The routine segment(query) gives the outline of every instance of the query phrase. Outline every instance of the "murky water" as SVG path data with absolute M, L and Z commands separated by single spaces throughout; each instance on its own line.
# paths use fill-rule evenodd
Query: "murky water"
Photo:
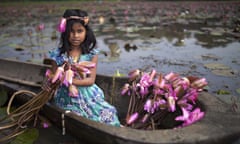
M 175 13 L 170 9 L 176 6 L 172 3 L 143 3 L 146 8 L 138 4 L 134 5 L 131 3 L 127 4 L 127 8 L 123 9 L 120 2 L 119 6 L 111 9 L 97 12 L 93 10 L 90 13 L 92 19 L 91 25 L 97 37 L 98 47 L 101 51 L 99 58 L 98 71 L 101 74 L 112 75 L 118 71 L 125 75 L 132 69 L 148 67 L 150 69 L 154 68 L 163 73 L 176 72 L 182 75 L 193 75 L 201 77 L 206 77 L 209 82 L 209 91 L 215 93 L 219 90 L 223 89 L 229 91 L 234 95 L 239 95 L 236 91 L 239 87 L 240 52 L 239 31 L 235 32 L 233 31 L 239 27 L 239 16 L 236 12 L 239 10 L 235 7 L 240 3 L 229 3 L 229 5 L 211 3 L 207 3 L 208 7 L 206 10 L 201 9 L 207 4 L 205 3 L 197 7 L 193 8 L 194 3 L 190 4 L 183 3 L 181 9 L 179 7 Z M 34 19 L 28 22 L 14 22 L 13 24 L 3 27 L 0 33 L 0 56 L 6 58 L 37 63 L 41 63 L 43 58 L 46 57 L 49 50 L 58 46 L 58 42 L 59 34 L 56 30 L 56 25 L 58 21 L 58 17 L 48 16 L 40 20 Z M 228 9 L 227 13 L 216 13 L 217 10 Z M 44 24 L 44 30 L 39 30 L 39 24 Z M 214 67 L 207 67 L 206 64 L 215 64 Z M 220 64 L 228 67 L 218 67 L 219 63 Z M 162 8 L 165 4 L 165 9 L 158 9 L 158 6 Z

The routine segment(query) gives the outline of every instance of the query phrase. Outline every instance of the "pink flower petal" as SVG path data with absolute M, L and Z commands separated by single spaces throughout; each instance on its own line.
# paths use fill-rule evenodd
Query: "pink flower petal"
M 61 20 L 58 26 L 58 31 L 61 32 L 65 32 L 66 28 L 66 18 L 61 18 Z
M 128 120 L 127 119 L 127 124 L 132 124 L 135 120 L 136 122 L 136 118 L 137 119 L 139 114 L 137 112 L 133 114 L 132 114 Z
M 62 67 L 58 67 L 56 71 L 52 80 L 52 83 L 54 83 L 59 79 L 61 78 L 63 73 L 64 73 L 64 68 Z

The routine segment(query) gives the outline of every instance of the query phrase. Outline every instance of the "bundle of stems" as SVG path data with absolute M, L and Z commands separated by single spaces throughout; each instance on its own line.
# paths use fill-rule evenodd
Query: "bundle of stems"
M 10 99 L 8 104 L 7 111 L 7 115 L 4 117 L 0 119 L 0 128 L 1 134 L 5 135 L 4 136 L 0 138 L 0 143 L 5 142 L 12 139 L 13 138 L 26 131 L 30 124 L 33 124 L 34 128 L 36 126 L 37 120 L 39 116 L 39 112 L 44 105 L 52 98 L 56 90 L 60 84 L 60 82 L 52 83 L 48 82 L 50 81 L 45 81 L 43 84 L 42 89 L 39 93 L 35 93 L 28 90 L 20 90 L 14 93 Z M 27 101 L 27 102 L 10 112 L 10 110 L 13 100 L 17 95 L 32 95 L 31 99 Z
M 126 126 L 129 127 L 137 129 L 153 130 L 160 129 L 169 128 L 166 123 L 162 123 L 166 117 L 167 119 L 168 117 L 168 121 L 170 120 L 168 116 L 169 115 L 173 115 L 173 113 L 169 113 L 167 109 L 162 109 L 164 110 L 159 109 L 159 110 L 153 113 L 150 113 L 145 110 L 144 111 L 144 106 L 147 100 L 150 99 L 156 99 L 156 95 L 155 94 L 155 98 L 152 93 L 150 93 L 145 97 L 141 97 L 137 94 L 136 96 L 136 93 L 132 93 L 130 97 L 129 105 L 127 114 L 126 119 L 127 120 L 129 120 L 131 116 L 132 116 L 134 120 L 134 114 L 136 115 L 137 113 L 137 118 L 133 121 L 135 122 L 126 123 Z M 178 125 L 180 124 L 176 122 L 174 125 Z M 171 118 L 173 118 L 172 116 Z

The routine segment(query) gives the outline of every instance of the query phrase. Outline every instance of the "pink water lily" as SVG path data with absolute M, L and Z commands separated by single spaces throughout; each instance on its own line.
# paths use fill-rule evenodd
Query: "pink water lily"
M 190 83 L 190 82 L 188 78 L 186 77 L 182 77 L 184 78 L 179 78 L 173 82 L 173 87 L 182 86 L 182 87 L 185 91 L 188 87 L 189 89 Z
M 188 91 L 188 93 L 186 93 L 183 97 L 183 98 L 188 100 L 195 104 L 196 99 L 197 101 L 198 94 L 197 90 L 192 88 L 191 87 Z
M 203 118 L 205 113 L 203 112 L 201 112 L 200 108 L 197 108 L 191 112 L 188 120 L 186 121 L 185 121 L 183 125 L 186 126 L 191 124 Z
M 144 73 L 141 78 L 139 83 L 140 83 L 141 86 L 146 87 L 150 87 L 148 86 L 152 85 L 150 78 L 150 75 L 148 73 Z
M 187 126 L 203 118 L 204 114 L 204 112 L 201 112 L 200 108 L 197 108 L 195 109 L 191 112 L 187 111 L 185 108 L 181 108 L 182 110 L 183 115 L 181 116 L 176 117 L 175 120 L 179 121 L 183 121 L 182 127 L 183 126 Z
M 165 109 L 166 102 L 164 99 L 160 99 L 152 100 L 154 99 L 149 99 L 145 102 L 144 106 L 144 110 L 147 111 L 147 112 L 152 114 L 160 109 Z
M 45 27 L 46 26 L 42 23 L 40 24 L 36 27 L 37 32 L 38 31 L 43 31 Z
M 47 69 L 45 73 L 45 75 L 48 79 L 50 77 L 52 73 L 50 69 Z
M 150 76 L 148 80 L 148 82 L 152 82 L 156 74 L 157 73 L 155 69 L 153 69 L 150 74 Z
M 132 123 L 138 118 L 139 114 L 136 112 L 137 113 L 133 113 L 129 118 L 128 120 L 127 118 L 127 124 L 131 124 Z
M 122 94 L 131 93 L 131 98 L 134 97 L 134 98 L 130 103 L 129 112 L 136 112 L 132 114 L 127 113 L 127 124 L 133 128 L 138 125 L 141 125 L 141 123 L 147 123 L 142 125 L 144 127 L 145 125 L 147 130 L 151 124 L 156 123 L 154 124 L 162 123 L 161 118 L 170 113 L 173 113 L 173 120 L 179 121 L 183 121 L 183 125 L 180 126 L 186 126 L 193 123 L 202 118 L 204 114 L 196 104 L 197 98 L 200 91 L 207 83 L 205 78 L 189 77 L 181 77 L 177 74 L 172 72 L 164 76 L 160 73 L 159 75 L 154 69 L 149 73 L 138 71 L 140 70 L 135 70 L 130 73 L 130 84 L 125 84 L 122 90 Z M 183 110 L 182 111 L 182 115 L 177 114 L 179 109 Z
M 163 89 L 155 88 L 153 90 L 154 95 L 164 95 L 165 93 L 165 91 Z
M 170 74 L 165 75 L 164 79 L 165 78 L 167 80 L 172 82 L 173 81 L 178 77 L 178 74 L 176 74 L 172 72 L 168 73 Z
M 148 89 L 149 88 L 145 87 L 139 83 L 136 84 L 136 89 L 140 90 L 139 91 L 139 94 L 143 97 L 148 93 Z
M 138 69 L 131 71 L 128 73 L 129 79 L 129 81 L 135 80 L 139 75 L 140 77 L 140 70 Z
M 175 92 L 176 97 L 178 97 L 182 96 L 185 92 L 183 86 L 180 85 L 178 86 L 174 89 L 174 94 Z
M 144 110 L 150 113 L 153 113 L 154 111 L 153 106 L 152 108 L 153 103 L 152 105 L 152 100 L 150 99 L 148 99 L 144 105 Z
M 130 86 L 127 82 L 122 89 L 121 94 L 121 95 L 125 95 L 126 94 L 130 95 Z
M 174 97 L 173 96 L 169 96 L 167 99 L 167 100 L 169 107 L 169 111 L 174 112 L 176 110 L 175 101 Z
M 53 77 L 52 82 L 53 83 L 57 82 L 56 81 L 61 79 L 63 75 L 64 71 L 64 65 L 59 67 L 58 67 Z
M 186 110 L 191 111 L 193 107 L 193 105 L 189 103 L 188 102 L 186 99 L 182 99 L 177 102 L 177 103 L 181 108 L 185 108 Z
M 67 85 L 67 87 L 72 84 L 73 79 L 74 75 L 74 73 L 71 69 L 70 67 L 65 73 L 65 75 L 63 83 L 63 85 L 64 83 L 66 87 Z
M 181 109 L 182 111 L 182 115 L 180 116 L 178 116 L 174 119 L 177 121 L 187 121 L 187 118 L 188 120 L 190 113 L 189 115 L 189 111 L 182 107 Z
M 43 125 L 43 128 L 48 128 L 49 126 L 49 124 L 45 122 L 41 125 Z
M 77 97 L 79 95 L 77 87 L 75 85 L 71 85 L 67 88 L 69 88 L 69 96 L 73 97 Z
M 163 89 L 165 85 L 165 80 L 163 78 L 162 74 L 158 74 L 160 75 L 154 80 L 153 79 L 153 84 L 156 88 L 160 88 Z
M 145 114 L 141 121 L 143 123 L 145 123 L 149 117 L 151 115 L 148 113 L 146 114 Z
M 191 85 L 192 87 L 196 88 L 201 89 L 208 84 L 207 83 L 207 82 L 205 78 L 200 78 L 202 79 L 198 79 L 194 81 Z

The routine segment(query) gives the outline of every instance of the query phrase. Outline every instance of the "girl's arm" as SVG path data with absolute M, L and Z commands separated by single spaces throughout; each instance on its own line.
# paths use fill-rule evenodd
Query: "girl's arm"
M 86 78 L 82 79 L 78 79 L 74 78 L 73 81 L 73 85 L 84 86 L 89 86 L 95 83 L 96 75 L 97 67 L 98 57 L 96 54 L 94 57 L 93 55 L 92 62 L 93 62 L 95 63 L 95 67 L 91 68 L 90 71 L 91 73 L 89 74 L 91 75 Z

